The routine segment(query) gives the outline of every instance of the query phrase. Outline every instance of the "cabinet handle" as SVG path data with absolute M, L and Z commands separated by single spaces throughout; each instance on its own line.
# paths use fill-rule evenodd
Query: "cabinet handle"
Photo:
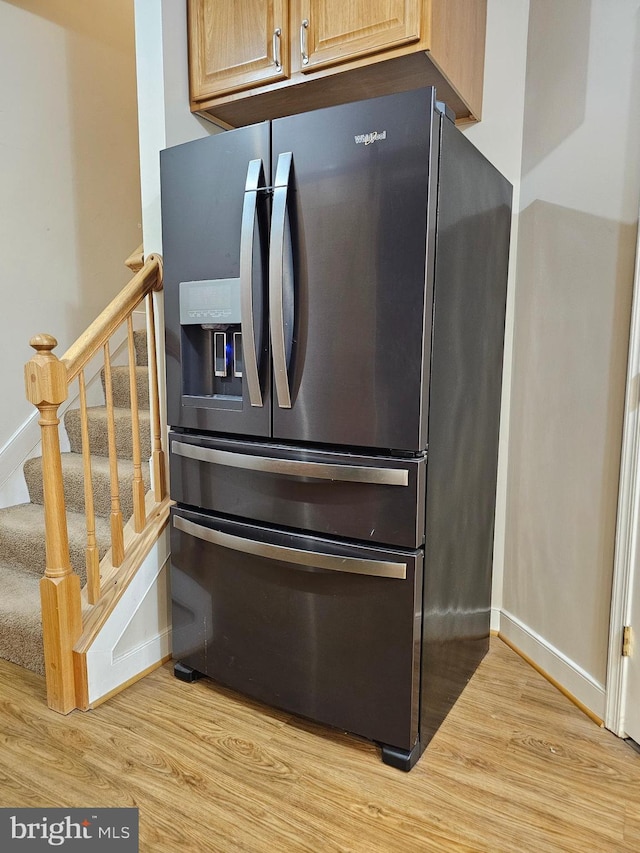
M 308 65 L 309 61 L 309 58 L 307 50 L 306 37 L 307 33 L 306 32 L 309 26 L 309 22 L 308 19 L 304 19 L 301 24 L 300 31 L 300 49 L 302 60 L 302 65 Z
M 282 69 L 280 46 L 281 28 L 278 27 L 274 30 L 272 44 L 272 52 L 273 60 L 277 72 L 280 73 Z

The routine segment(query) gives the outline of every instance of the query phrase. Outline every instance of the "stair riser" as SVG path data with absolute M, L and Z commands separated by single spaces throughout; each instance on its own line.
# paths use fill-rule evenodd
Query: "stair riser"
M 102 407 L 88 409 L 89 442 L 91 453 L 102 456 L 109 456 L 109 451 L 106 410 Z M 132 432 L 130 411 L 118 409 L 115 412 L 115 429 L 117 453 L 119 459 L 132 459 Z M 72 453 L 82 453 L 81 427 L 79 410 L 73 408 L 65 413 L 64 421 Z M 151 454 L 150 423 L 149 412 L 141 411 L 139 416 L 140 426 L 141 458 L 144 460 L 149 458 Z
M 28 630 L 30 626 L 26 627 L 21 625 L 8 627 L 6 624 L 0 623 L 0 657 L 39 675 L 45 675 L 42 631 L 41 627 Z
M 42 644 L 42 627 L 40 611 L 39 579 L 27 572 L 22 571 L 4 560 L 0 560 L 0 575 L 2 579 L 2 595 L 0 599 L 0 657 L 40 674 L 44 674 L 44 662 Z
M 84 513 L 84 488 L 85 482 L 81 456 L 77 454 L 62 454 L 65 500 L 66 508 L 73 512 Z M 94 509 L 95 514 L 107 518 L 111 512 L 110 475 L 106 458 L 95 459 L 92 468 L 92 478 Z M 133 479 L 133 465 L 127 461 L 121 460 L 118 467 L 119 493 L 121 511 L 125 522 L 133 515 L 132 483 Z M 43 505 L 42 466 L 41 458 L 28 460 L 24 467 L 24 471 L 31 502 L 35 504 Z M 150 487 L 149 465 L 144 462 L 141 468 L 145 493 Z
M 131 408 L 130 385 L 130 372 L 128 366 L 116 366 L 112 368 L 112 383 L 113 405 L 119 408 Z M 138 408 L 143 409 L 149 409 L 149 382 L 148 369 L 145 367 L 136 367 L 136 384 L 138 403 Z M 104 371 L 102 371 L 102 384 L 106 400 L 106 392 L 104 376 Z
M 134 343 L 136 362 L 137 366 L 148 366 L 148 360 L 147 339 L 146 330 L 138 330 L 134 332 Z

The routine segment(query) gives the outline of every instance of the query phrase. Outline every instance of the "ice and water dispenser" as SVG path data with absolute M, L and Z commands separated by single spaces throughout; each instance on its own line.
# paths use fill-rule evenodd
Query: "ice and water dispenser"
M 182 344 L 183 394 L 188 397 L 242 398 L 243 359 L 241 317 L 240 278 L 180 282 L 179 291 L 180 324 L 182 331 Z

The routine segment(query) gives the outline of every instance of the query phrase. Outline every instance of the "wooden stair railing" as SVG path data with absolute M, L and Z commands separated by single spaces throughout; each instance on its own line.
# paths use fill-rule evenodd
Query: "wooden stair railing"
M 138 249 L 137 271 L 131 281 L 59 360 L 53 352 L 58 341 L 48 334 L 35 335 L 29 343 L 37 352 L 25 366 L 26 396 L 40 411 L 46 549 L 46 569 L 40 583 L 47 700 L 50 708 L 65 714 L 82 706 L 73 651 L 83 629 L 83 612 L 80 579 L 71 567 L 58 426 L 58 408 L 68 397 L 69 385 L 78 377 L 85 493 L 87 592 L 87 601 L 91 606 L 100 602 L 101 582 L 96 537 L 86 392 L 84 369 L 92 358 L 102 349 L 104 353 L 104 364 L 111 494 L 111 540 L 110 565 L 117 568 L 125 558 L 124 526 L 120 502 L 111 375 L 110 339 L 122 324 L 126 323 L 130 378 L 130 400 L 132 415 L 133 499 L 133 526 L 135 534 L 142 535 L 151 513 L 148 508 L 167 500 L 164 451 L 162 441 L 153 293 L 162 289 L 162 262 L 158 255 L 150 255 L 143 263 Z M 146 307 L 150 386 L 153 503 L 149 504 L 145 497 L 143 484 L 132 314 L 144 302 Z M 131 551 L 136 543 L 127 537 Z

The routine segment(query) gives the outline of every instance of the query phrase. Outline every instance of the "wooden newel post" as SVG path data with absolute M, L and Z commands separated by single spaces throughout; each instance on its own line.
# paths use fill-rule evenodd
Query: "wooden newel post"
M 63 714 L 77 708 L 72 649 L 81 633 L 81 613 L 80 578 L 71 569 L 58 428 L 58 407 L 67 398 L 68 388 L 66 368 L 52 352 L 58 341 L 50 335 L 41 334 L 29 340 L 37 354 L 25 365 L 26 398 L 38 408 L 40 415 L 46 548 L 46 563 L 45 574 L 40 583 L 47 697 L 49 707 Z

